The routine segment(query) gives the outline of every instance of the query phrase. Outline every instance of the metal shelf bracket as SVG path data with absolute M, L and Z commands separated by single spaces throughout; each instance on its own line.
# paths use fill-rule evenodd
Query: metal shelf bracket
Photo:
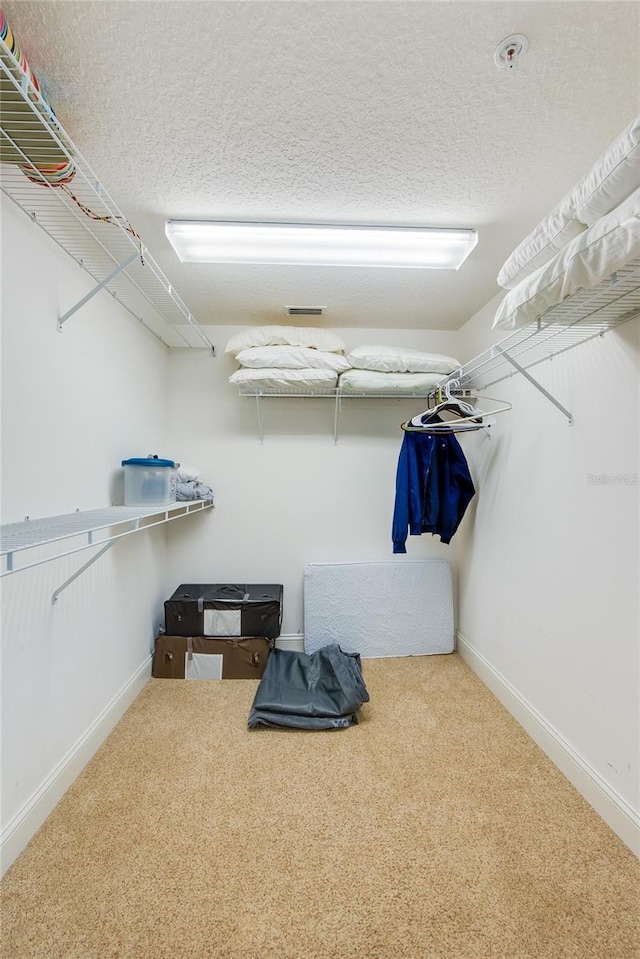
M 258 436 L 260 444 L 263 445 L 264 443 L 264 433 L 262 425 L 261 417 L 260 398 L 260 394 L 256 393 L 255 397 L 256 401 L 256 406 L 258 429 Z
M 58 319 L 57 326 L 58 331 L 61 332 L 64 323 L 76 312 L 91 299 L 124 269 L 140 256 L 140 253 L 136 251 L 119 264 L 116 267 L 105 279 L 98 283 L 96 287 L 80 300 L 69 310 Z
M 341 410 L 341 396 L 338 391 L 336 394 L 335 406 L 334 419 L 334 445 L 337 445 L 338 441 L 338 427 L 339 417 Z
M 57 589 L 56 589 L 52 595 L 52 604 L 56 603 L 59 595 L 75 580 L 113 546 L 117 540 L 112 540 L 104 546 L 89 560 L 84 564 Z
M 573 425 L 574 420 L 572 414 L 557 400 L 533 377 L 515 360 L 511 357 L 507 351 L 500 348 L 500 346 L 495 346 L 494 350 L 501 355 L 541 393 L 567 417 L 569 425 Z

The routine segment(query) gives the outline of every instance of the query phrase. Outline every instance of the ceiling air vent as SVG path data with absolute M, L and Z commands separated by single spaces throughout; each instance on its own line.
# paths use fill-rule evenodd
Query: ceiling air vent
M 325 306 L 285 306 L 285 311 L 288 316 L 322 316 L 326 308 Z

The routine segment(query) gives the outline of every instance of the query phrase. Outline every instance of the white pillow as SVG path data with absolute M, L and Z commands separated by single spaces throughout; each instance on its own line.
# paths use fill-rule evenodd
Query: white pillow
M 339 376 L 332 370 L 315 369 L 251 369 L 242 368 L 231 375 L 228 380 L 231 384 L 253 390 L 262 390 L 274 392 L 310 392 L 316 390 L 325 390 L 335 388 Z
M 231 337 L 226 346 L 225 352 L 235 355 L 246 348 L 280 345 L 287 345 L 313 348 L 327 352 L 345 353 L 345 345 L 342 339 L 332 331 L 315 328 L 303 328 L 283 326 L 263 326 L 245 329 Z
M 240 351 L 236 356 L 236 360 L 242 367 L 258 369 L 269 368 L 292 369 L 306 369 L 313 368 L 333 370 L 338 373 L 345 371 L 350 368 L 350 364 L 345 357 L 337 353 L 326 352 L 312 348 L 293 346 L 268 346 L 251 348 Z
M 407 372 L 395 373 L 356 369 L 352 369 L 340 375 L 338 383 L 340 389 L 345 392 L 361 393 L 427 393 L 444 380 L 446 375 L 432 372 L 414 373 Z
M 554 209 L 516 248 L 501 268 L 497 280 L 500 286 L 510 289 L 548 262 L 587 227 L 592 225 L 601 217 L 609 214 L 640 186 L 640 116 L 634 119 L 598 159 L 591 169 Z
M 401 348 L 379 345 L 358 346 L 347 355 L 347 359 L 353 368 L 384 372 L 433 372 L 448 374 L 460 366 L 458 360 L 445 355 L 427 353 L 407 348 Z
M 606 279 L 614 272 L 640 256 L 640 187 L 616 209 L 600 219 L 571 243 L 549 263 L 542 267 L 507 295 L 500 305 L 493 323 L 493 328 L 512 329 L 529 324 L 542 316 L 551 308 L 582 289 L 589 289 Z
M 585 225 L 578 219 L 574 199 L 568 194 L 515 249 L 504 263 L 498 274 L 497 283 L 504 288 L 511 289 L 550 260 L 574 238 L 585 230 Z
M 594 165 L 592 169 L 580 182 L 574 190 L 576 211 L 578 219 L 590 227 L 598 218 L 611 212 L 640 186 L 640 116 L 637 116 L 611 144 Z

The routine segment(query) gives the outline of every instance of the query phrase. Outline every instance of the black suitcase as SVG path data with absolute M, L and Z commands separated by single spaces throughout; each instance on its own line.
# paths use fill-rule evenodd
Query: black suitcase
M 165 603 L 165 630 L 168 635 L 181 636 L 260 636 L 273 640 L 279 636 L 282 619 L 283 586 L 279 584 L 182 584 Z

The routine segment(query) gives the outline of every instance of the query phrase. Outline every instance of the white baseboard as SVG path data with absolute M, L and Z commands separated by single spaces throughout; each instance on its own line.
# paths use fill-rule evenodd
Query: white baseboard
M 275 644 L 276 648 L 289 651 L 304 652 L 304 636 L 301 634 L 286 634 L 278 637 Z
M 636 855 L 640 855 L 640 816 L 563 737 L 488 661 L 458 630 L 457 635 L 457 647 L 459 654 L 565 776 L 616 834 Z
M 107 737 L 116 724 L 135 699 L 151 674 L 151 655 L 141 665 L 130 679 L 106 706 L 84 734 L 55 767 L 41 785 L 7 824 L 0 834 L 0 876 L 4 874 L 18 856 Z

